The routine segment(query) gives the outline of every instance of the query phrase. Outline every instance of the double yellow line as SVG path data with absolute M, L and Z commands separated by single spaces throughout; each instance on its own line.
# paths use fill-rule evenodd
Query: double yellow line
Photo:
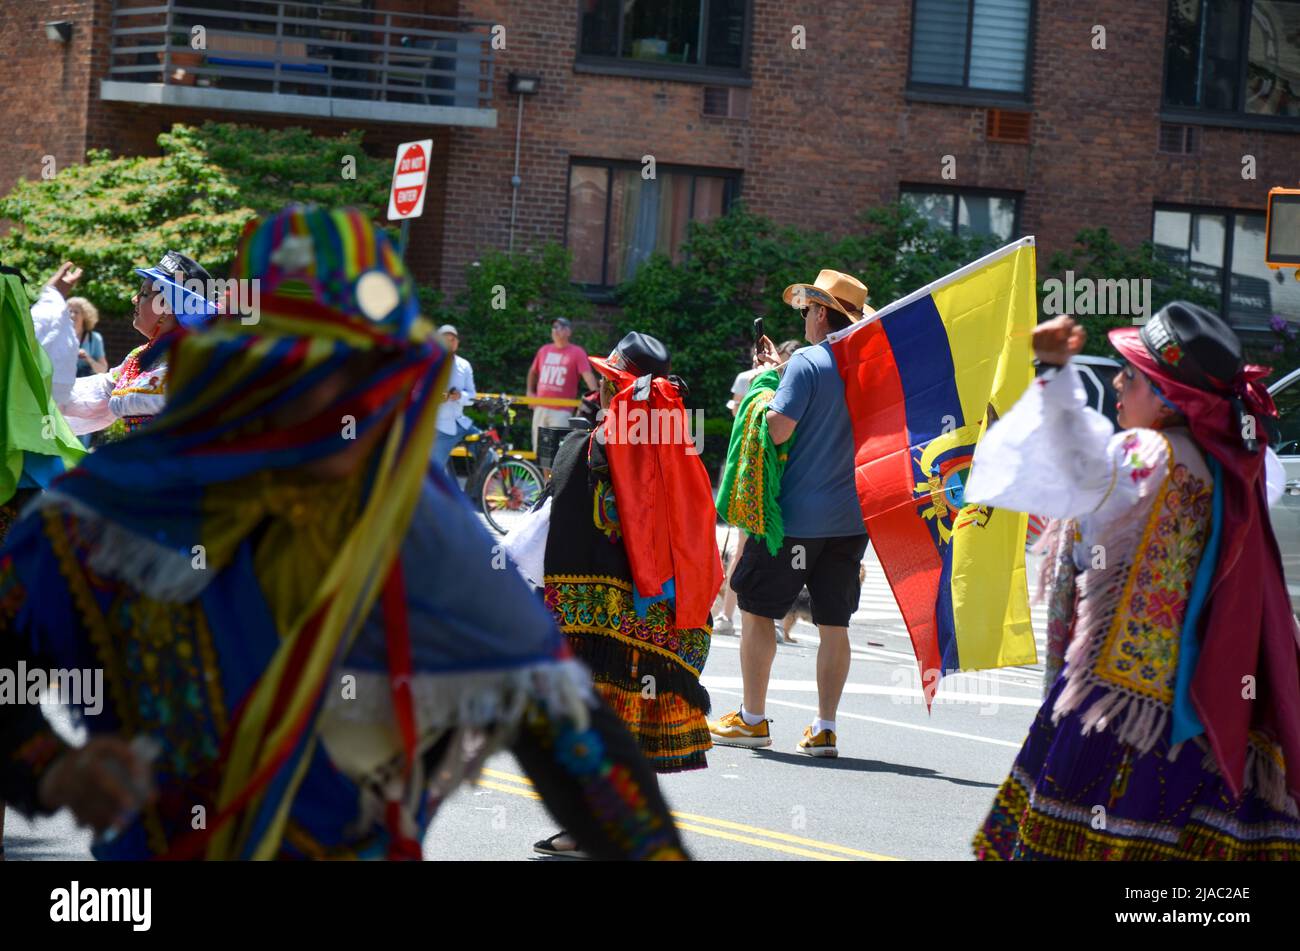
M 673 815 L 679 829 L 701 835 L 718 838 L 773 851 L 824 861 L 872 860 L 877 861 L 900 861 L 894 857 L 769 830 L 732 821 L 675 811 Z M 535 800 L 542 798 L 532 789 L 532 783 L 525 777 L 492 768 L 484 768 L 477 784 L 482 787 Z

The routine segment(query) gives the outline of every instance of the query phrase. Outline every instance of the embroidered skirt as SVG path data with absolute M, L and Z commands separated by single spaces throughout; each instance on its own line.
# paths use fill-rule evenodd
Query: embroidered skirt
M 1017 758 L 972 846 L 978 860 L 1300 860 L 1300 818 L 1272 807 L 1249 789 L 1240 801 L 1235 801 L 1211 760 L 1196 742 L 1187 742 L 1171 762 L 1166 738 L 1144 756 L 1106 730 L 1083 735 L 1077 711 L 1052 724 L 1051 710 L 1066 681 L 1061 677 L 1048 695 Z
M 709 629 L 677 629 L 672 608 L 665 601 L 651 604 L 644 619 L 637 616 L 633 604 L 630 581 L 614 577 L 547 575 L 544 598 L 576 655 L 590 667 L 596 690 L 623 721 L 657 772 L 674 772 L 706 767 L 705 753 L 712 745 L 706 718 L 709 708 L 708 694 L 699 683 L 699 672 L 708 656 Z

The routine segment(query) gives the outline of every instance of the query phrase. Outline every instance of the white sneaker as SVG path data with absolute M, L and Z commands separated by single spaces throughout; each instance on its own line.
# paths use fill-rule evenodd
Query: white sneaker
M 734 625 L 731 619 L 720 615 L 713 619 L 713 634 L 734 635 L 735 631 Z

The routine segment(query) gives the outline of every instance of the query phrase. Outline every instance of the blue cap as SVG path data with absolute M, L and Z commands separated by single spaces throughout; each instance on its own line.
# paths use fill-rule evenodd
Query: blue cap
M 157 290 L 164 295 L 171 311 L 181 325 L 192 328 L 205 326 L 219 311 L 218 305 L 206 296 L 211 285 L 212 278 L 209 272 L 191 258 L 178 252 L 168 251 L 156 266 L 147 268 L 134 268 L 136 275 L 149 279 Z

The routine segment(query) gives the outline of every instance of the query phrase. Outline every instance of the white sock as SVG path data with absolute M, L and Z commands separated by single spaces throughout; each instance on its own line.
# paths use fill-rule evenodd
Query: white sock
M 740 715 L 745 724 L 750 726 L 754 726 L 764 721 L 765 718 L 763 714 L 752 714 L 745 710 L 742 703 L 740 711 Z
M 813 722 L 811 729 L 814 736 L 823 730 L 828 730 L 832 732 L 836 732 L 836 725 L 834 720 L 824 720 L 816 717 Z

